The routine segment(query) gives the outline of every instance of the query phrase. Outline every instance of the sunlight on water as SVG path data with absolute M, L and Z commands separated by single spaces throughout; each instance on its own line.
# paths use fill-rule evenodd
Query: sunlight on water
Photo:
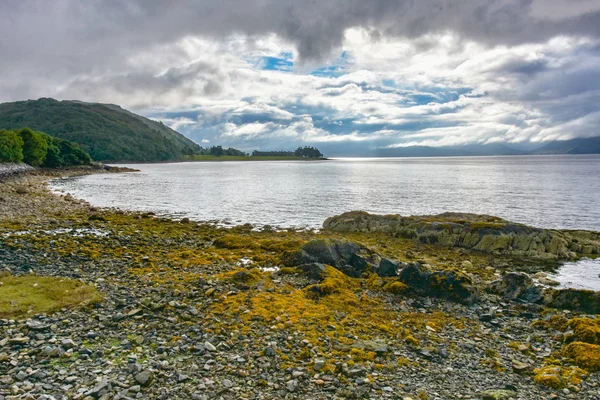
M 161 215 L 232 224 L 270 225 L 274 227 L 302 227 L 319 228 L 327 217 L 353 210 L 362 210 L 374 213 L 412 215 L 441 213 L 448 211 L 488 214 L 538 227 L 600 230 L 600 155 L 585 156 L 456 157 L 432 158 L 344 159 L 316 162 L 212 162 L 129 165 L 141 172 L 121 174 L 101 174 L 54 181 L 54 189 L 63 190 L 96 206 L 113 207 L 142 211 L 152 211 Z

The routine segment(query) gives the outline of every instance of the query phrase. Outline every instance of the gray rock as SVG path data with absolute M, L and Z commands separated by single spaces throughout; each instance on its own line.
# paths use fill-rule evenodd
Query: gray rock
M 376 270 L 377 274 L 382 277 L 390 277 L 397 276 L 399 268 L 400 268 L 398 263 L 390 259 L 386 258 L 382 258 Z
M 214 352 L 217 351 L 217 348 L 211 343 L 207 341 L 204 344 L 205 349 L 208 351 Z
M 338 269 L 347 275 L 353 277 L 360 277 L 365 271 L 374 270 L 375 266 L 379 263 L 380 257 L 372 251 L 356 243 L 344 240 L 316 239 L 305 244 L 294 254 L 285 261 L 286 265 L 291 266 L 300 266 L 306 264 L 318 263 L 330 265 Z
M 110 381 L 106 380 L 104 380 L 85 393 L 86 396 L 90 396 L 97 399 L 106 394 L 112 391 L 112 385 Z
M 143 386 L 147 386 L 150 385 L 153 379 L 153 374 L 150 370 L 145 370 L 141 372 L 137 374 L 136 374 L 134 378 L 136 382 Z
M 537 302 L 542 298 L 543 292 L 543 288 L 535 285 L 532 278 L 527 274 L 519 272 L 509 272 L 500 279 L 493 282 L 488 286 L 487 290 L 492 293 L 497 294 L 509 300 L 518 300 L 530 302 Z
M 322 370 L 326 363 L 325 359 L 319 358 L 318 358 L 314 360 L 314 367 L 313 365 L 314 370 L 318 372 L 318 371 Z
M 290 392 L 294 392 L 297 390 L 298 386 L 298 381 L 294 379 L 293 379 L 286 382 L 286 389 Z

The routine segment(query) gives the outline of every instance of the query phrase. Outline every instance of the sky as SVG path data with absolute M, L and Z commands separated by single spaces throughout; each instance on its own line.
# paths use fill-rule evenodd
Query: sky
M 522 148 L 550 141 L 600 136 L 600 0 L 189 0 L 89 0 L 0 0 L 0 102 L 48 97 L 115 104 L 168 125 L 204 146 L 221 145 L 247 150 L 292 150 L 299 146 L 316 146 L 329 156 L 370 154 L 377 150 L 417 145 L 440 146 L 501 143 Z

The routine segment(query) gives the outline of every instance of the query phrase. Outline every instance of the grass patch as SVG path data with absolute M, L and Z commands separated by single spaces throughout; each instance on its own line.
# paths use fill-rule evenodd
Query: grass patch
M 102 297 L 95 288 L 79 281 L 63 278 L 29 275 L 25 276 L 8 276 L 0 278 L 0 318 L 20 318 L 41 313 L 46 314 L 64 308 L 72 308 L 78 306 L 82 306 L 101 301 Z

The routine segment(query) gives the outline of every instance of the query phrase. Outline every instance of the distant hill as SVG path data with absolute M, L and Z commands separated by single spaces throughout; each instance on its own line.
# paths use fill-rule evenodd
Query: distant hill
M 455 156 L 480 156 L 503 155 L 523 155 L 528 153 L 507 146 L 502 144 L 493 144 L 485 145 L 473 144 L 471 145 L 434 147 L 424 146 L 414 146 L 385 149 L 381 149 L 377 152 L 377 156 L 388 157 L 432 157 Z
M 599 137 L 585 138 L 578 138 L 570 140 L 551 142 L 536 150 L 533 154 L 596 154 L 600 153 L 600 135 Z
M 73 101 L 59 101 L 48 98 L 0 104 L 0 129 L 17 129 L 26 127 L 77 143 L 97 161 L 120 161 L 151 162 L 183 159 L 187 155 L 196 154 L 201 151 L 200 146 L 174 130 L 160 123 L 132 113 L 116 105 Z
M 576 154 L 600 154 L 600 137 L 580 138 L 569 140 L 550 142 L 531 151 L 527 151 L 510 147 L 510 145 L 500 144 L 481 145 L 477 144 L 456 146 L 431 147 L 427 146 L 414 146 L 395 148 L 378 149 L 373 156 L 382 157 L 433 157 L 456 156 L 489 156 L 512 155 Z

